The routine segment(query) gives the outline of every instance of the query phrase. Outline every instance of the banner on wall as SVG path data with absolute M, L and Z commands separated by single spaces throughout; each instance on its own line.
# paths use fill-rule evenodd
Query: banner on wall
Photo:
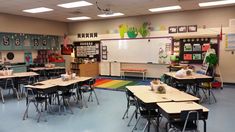
M 26 65 L 28 65 L 33 63 L 32 54 L 31 52 L 25 52 L 24 55 L 24 57 Z
M 225 49 L 228 50 L 235 50 L 235 34 L 227 34 L 226 36 L 225 45 Z

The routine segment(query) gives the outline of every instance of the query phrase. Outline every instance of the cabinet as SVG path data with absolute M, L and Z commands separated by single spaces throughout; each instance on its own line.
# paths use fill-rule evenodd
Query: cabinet
M 71 67 L 70 65 L 71 71 L 71 72 L 76 73 L 76 75 L 80 76 L 89 77 L 95 77 L 99 75 L 99 63 L 95 62 L 96 63 L 79 64 L 80 63 L 71 62 Z

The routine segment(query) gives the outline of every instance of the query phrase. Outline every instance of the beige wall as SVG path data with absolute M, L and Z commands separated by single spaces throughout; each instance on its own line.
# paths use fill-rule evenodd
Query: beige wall
M 151 22 L 153 27 L 155 27 L 161 25 L 165 25 L 166 27 L 170 26 L 181 25 L 185 25 L 196 24 L 199 26 L 205 25 L 210 28 L 217 27 L 221 25 L 221 24 L 226 27 L 228 26 L 228 20 L 232 18 L 235 18 L 235 6 L 231 6 L 233 7 L 228 7 L 212 9 L 196 10 L 181 12 L 168 13 L 152 15 L 144 16 L 129 17 L 125 18 L 121 18 L 102 20 L 98 20 L 96 21 L 92 20 L 90 21 L 69 23 L 69 34 L 73 35 L 78 33 L 87 32 L 97 32 L 100 34 L 106 34 L 108 30 L 112 30 L 117 29 L 120 24 L 127 24 L 130 26 L 138 26 L 142 24 L 142 23 L 146 21 L 150 21 Z
M 220 32 L 220 26 L 223 25 L 223 33 L 235 33 L 235 28 L 229 27 L 229 19 L 235 19 L 235 5 L 230 7 L 219 8 L 211 9 L 197 10 L 181 12 L 169 13 L 160 14 L 144 16 L 140 16 L 124 18 L 120 18 L 104 20 L 93 21 L 69 23 L 69 31 L 70 37 L 72 41 L 89 40 L 91 39 L 78 39 L 76 36 L 77 33 L 90 32 L 99 32 L 99 37 L 95 39 L 119 38 L 118 33 L 110 34 L 107 33 L 108 30 L 117 30 L 119 25 L 124 23 L 130 26 L 137 26 L 141 25 L 145 21 L 150 21 L 153 27 L 156 27 L 160 25 L 165 25 L 166 27 L 171 26 L 187 25 L 196 24 L 198 25 L 198 33 L 188 33 L 174 34 L 174 36 L 180 36 L 178 37 L 187 36 L 195 36 L 218 35 Z M 235 67 L 235 60 L 234 62 L 235 56 L 229 51 L 225 51 L 224 46 L 224 41 L 222 41 L 220 45 L 220 69 L 224 82 L 235 83 L 235 79 L 234 77 L 235 73 L 235 69 L 232 67 Z M 167 29 L 166 31 L 153 31 L 150 36 L 160 36 L 173 35 L 168 33 Z M 202 25 L 206 25 L 206 29 L 202 29 Z M 152 72 L 156 72 L 156 70 L 152 70 Z M 159 67 L 158 70 L 163 68 Z M 151 67 L 148 68 L 151 69 Z
M 67 23 L 47 20 L 35 18 L 20 16 L 6 14 L 0 13 L 0 32 L 5 32 L 24 33 L 38 34 L 55 35 L 63 35 L 63 34 L 68 32 L 68 28 Z

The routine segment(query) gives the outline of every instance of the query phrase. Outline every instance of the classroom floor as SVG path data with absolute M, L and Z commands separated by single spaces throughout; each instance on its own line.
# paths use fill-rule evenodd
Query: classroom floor
M 95 101 L 91 103 L 88 103 L 88 108 L 80 109 L 73 105 L 74 114 L 58 115 L 59 114 L 51 115 L 52 114 L 47 115 L 47 122 L 42 121 L 38 123 L 36 121 L 36 112 L 34 108 L 30 109 L 29 114 L 29 118 L 23 121 L 22 119 L 23 113 L 25 110 L 25 99 L 18 101 L 14 98 L 7 98 L 5 104 L 0 104 L 0 132 L 52 132 L 52 131 L 57 132 L 130 132 L 136 120 L 133 120 L 130 127 L 126 127 L 129 119 L 122 120 L 122 116 L 126 108 L 126 98 L 124 92 L 116 91 L 96 89 L 100 101 L 100 105 L 97 105 Z M 207 132 L 232 132 L 235 130 L 235 126 L 233 122 L 235 119 L 234 113 L 235 109 L 235 102 L 234 104 L 235 96 L 235 90 L 234 86 L 225 86 L 223 90 L 214 90 L 218 101 L 217 103 L 209 105 L 210 104 L 202 104 L 210 109 L 209 115 L 209 119 L 207 121 Z M 142 120 L 138 126 L 138 131 L 142 130 L 145 120 Z M 163 125 L 161 127 L 162 132 L 164 130 Z M 155 131 L 152 128 L 151 132 Z M 131 112 L 135 109 L 131 109 Z

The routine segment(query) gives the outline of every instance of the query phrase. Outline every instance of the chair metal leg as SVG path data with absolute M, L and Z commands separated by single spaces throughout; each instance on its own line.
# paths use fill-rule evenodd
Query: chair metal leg
M 94 89 L 93 91 L 96 98 L 97 103 L 99 106 L 99 101 L 95 91 Z
M 126 115 L 126 118 L 128 118 L 128 114 L 129 108 L 127 108 L 122 118 L 123 119 L 124 119 Z
M 83 104 L 85 104 L 85 107 L 88 108 L 84 94 L 82 92 L 82 98 L 83 102 L 82 100 Z
M 29 102 L 26 107 L 25 113 L 24 114 L 23 119 L 24 121 L 27 116 L 28 118 L 28 109 L 31 102 Z
M 145 132 L 146 129 L 149 123 L 148 120 L 143 129 L 143 132 Z
M 135 129 L 136 131 L 136 127 L 141 117 L 142 116 L 139 116 L 136 123 L 133 128 L 132 131 L 133 132 Z
M 72 115 L 73 113 L 73 111 L 70 105 L 69 100 L 70 99 L 66 99 L 66 101 L 65 101 L 68 107 L 68 108 L 71 112 Z
M 215 101 L 216 103 L 217 101 L 217 100 L 213 92 L 210 90 L 211 94 L 213 97 Z
M 0 88 L 1 96 L 3 104 L 4 102 L 5 104 L 3 92 L 3 88 L 1 86 Z
M 129 127 L 132 120 L 137 111 L 138 110 L 135 110 L 132 115 L 127 125 Z

